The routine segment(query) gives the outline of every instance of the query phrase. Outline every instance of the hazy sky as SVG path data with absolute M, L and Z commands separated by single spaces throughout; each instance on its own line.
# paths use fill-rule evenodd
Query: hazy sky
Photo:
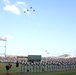
M 64 54 L 70 54 L 76 56 L 76 0 L 0 0 L 0 36 L 3 37 L 7 37 L 7 48 L 6 50 L 7 54 L 14 55 L 24 55 L 26 56 L 30 54 L 46 56 L 58 56 Z M 2 47 L 0 47 L 0 53 L 4 53 L 5 49 Z M 5 45 L 5 42 L 1 41 L 0 40 L 0 44 L 1 46 Z M 32 9 L 29 8 L 32 7 Z M 28 9 L 29 11 L 26 10 Z M 25 11 L 26 13 L 23 12 Z M 33 11 L 34 10 L 36 11 Z

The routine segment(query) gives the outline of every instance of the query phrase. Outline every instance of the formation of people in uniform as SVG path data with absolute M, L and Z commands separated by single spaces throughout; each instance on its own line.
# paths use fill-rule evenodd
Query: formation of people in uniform
M 76 62 L 72 63 L 68 62 L 64 63 L 66 62 L 33 62 L 21 61 L 20 63 L 21 69 L 21 73 L 25 73 L 29 72 L 33 73 L 31 72 L 44 72 L 51 71 L 55 71 L 68 70 L 72 70 L 76 69 Z M 17 68 L 17 72 L 20 72 L 18 70 Z
M 34 62 L 28 62 L 24 60 L 23 59 L 20 63 L 20 61 L 16 61 L 15 65 L 16 63 L 16 73 L 24 73 L 31 72 L 29 73 L 38 72 L 43 72 L 52 71 L 56 71 L 69 70 L 76 70 L 76 62 L 65 62 L 61 61 L 63 62 L 56 61 L 52 61 L 44 62 L 46 61 Z M 6 66 L 6 73 L 9 74 L 9 69 L 11 69 L 12 65 L 11 63 L 7 63 Z

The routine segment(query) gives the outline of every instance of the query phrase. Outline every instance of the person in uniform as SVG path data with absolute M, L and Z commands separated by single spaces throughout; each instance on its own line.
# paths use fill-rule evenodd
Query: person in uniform
M 17 60 L 16 65 L 16 71 L 18 74 L 19 63 Z
M 23 73 L 24 69 L 24 63 L 23 65 L 24 61 L 22 59 L 21 64 L 21 73 Z

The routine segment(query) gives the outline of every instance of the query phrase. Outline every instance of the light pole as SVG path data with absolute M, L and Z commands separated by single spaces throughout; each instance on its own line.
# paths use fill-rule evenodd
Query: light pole
M 5 59 L 6 57 L 6 49 L 7 43 L 7 39 L 6 37 L 5 46 Z
M 7 38 L 5 37 L 0 37 L 0 41 L 4 41 L 5 43 L 5 45 L 3 46 L 5 49 L 4 56 L 5 54 L 5 60 L 6 58 L 6 50 L 7 42 Z

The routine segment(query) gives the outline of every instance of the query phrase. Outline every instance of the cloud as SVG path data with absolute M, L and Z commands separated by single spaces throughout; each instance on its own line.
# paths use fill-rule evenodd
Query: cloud
M 9 0 L 3 0 L 4 4 L 5 2 L 5 7 L 3 9 L 6 11 L 12 12 L 13 13 L 19 15 L 21 14 L 21 11 L 26 12 L 26 14 L 29 14 L 29 10 L 28 12 L 26 8 L 27 7 L 26 3 L 22 1 L 18 1 L 13 4 L 11 4 Z
M 16 5 L 20 7 L 21 9 L 22 10 L 27 14 L 31 13 L 28 11 L 26 3 L 24 2 L 17 1 L 16 4 Z
M 26 5 L 25 2 L 23 2 L 17 1 L 16 3 L 20 5 Z
M 20 15 L 20 10 L 14 5 L 6 5 L 3 9 L 7 11 L 9 11 L 14 13 L 18 15 Z

